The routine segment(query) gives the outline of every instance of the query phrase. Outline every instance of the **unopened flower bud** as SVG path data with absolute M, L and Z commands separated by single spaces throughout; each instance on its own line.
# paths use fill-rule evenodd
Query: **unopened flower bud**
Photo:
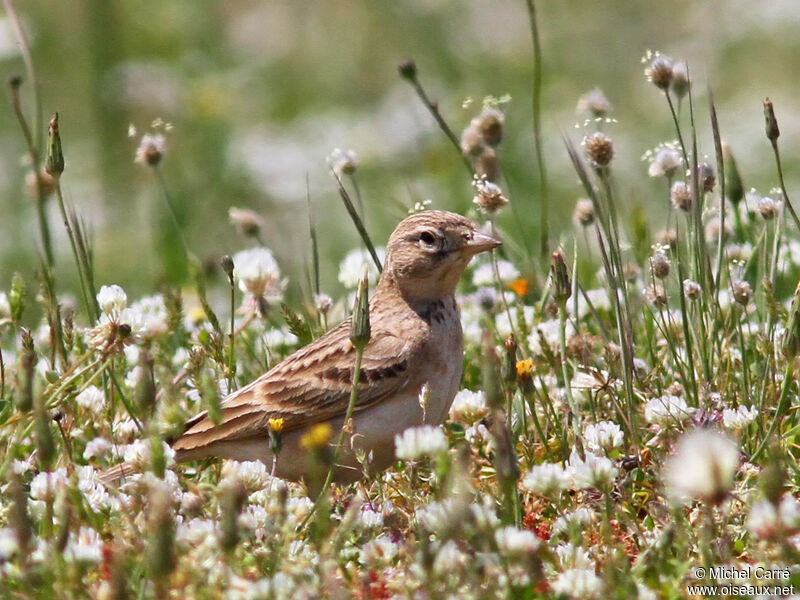
M 505 382 L 513 383 L 516 379 L 516 355 L 518 346 L 513 333 L 510 333 L 504 341 L 505 354 L 504 375 Z
M 369 272 L 365 265 L 362 273 L 357 290 L 356 299 L 351 324 L 351 328 L 350 339 L 354 347 L 358 350 L 363 350 L 366 346 L 371 336 L 368 290 L 369 282 Z
M 722 153 L 725 166 L 725 194 L 728 200 L 736 206 L 738 206 L 739 202 L 744 198 L 745 194 L 743 185 L 736 161 L 727 143 L 722 142 Z
M 9 308 L 10 308 L 11 318 L 14 323 L 19 323 L 25 308 L 26 291 L 24 279 L 19 272 L 15 272 L 12 278 L 12 282 L 11 289 L 8 296 Z
M 229 221 L 245 236 L 250 237 L 257 238 L 260 234 L 264 226 L 264 221 L 260 215 L 254 211 L 247 209 L 242 209 L 233 207 L 228 210 Z
M 782 349 L 785 356 L 794 359 L 800 352 L 800 282 L 798 282 L 794 294 L 785 335 L 782 345 Z
M 576 203 L 573 214 L 573 220 L 580 225 L 585 227 L 591 225 L 594 221 L 595 216 L 594 203 L 589 199 L 584 198 L 578 200 Z
M 460 142 L 460 149 L 464 155 L 476 157 L 481 154 L 485 147 L 484 141 L 480 130 L 473 120 L 462 132 Z
M 570 278 L 567 266 L 562 253 L 556 250 L 552 255 L 551 262 L 551 283 L 553 291 L 553 296 L 557 303 L 565 303 L 567 299 L 571 296 L 572 291 Z
M 669 58 L 659 55 L 653 58 L 649 65 L 645 70 L 645 74 L 648 80 L 660 89 L 666 91 L 669 87 L 673 78 L 673 67 L 672 62 Z
M 398 70 L 401 76 L 405 79 L 412 81 L 416 80 L 417 74 L 417 68 L 415 63 L 413 59 L 406 59 L 401 62 L 398 66 Z
M 223 255 L 220 260 L 220 265 L 227 276 L 232 287 L 234 283 L 233 272 L 234 274 L 234 263 L 232 257 L 229 255 Z
M 614 155 L 614 150 L 611 138 L 602 132 L 596 132 L 584 138 L 583 143 L 586 155 L 593 167 L 598 168 L 606 167 L 611 161 Z
M 334 303 L 332 299 L 329 295 L 322 293 L 314 295 L 315 306 L 318 312 L 323 315 L 326 315 Z
M 59 129 L 58 113 L 55 113 L 50 121 L 49 128 L 47 150 L 45 162 L 45 171 L 57 179 L 64 171 L 64 160 Z
M 780 133 L 778 125 L 775 115 L 772 101 L 768 98 L 763 101 L 765 121 L 765 130 L 767 138 L 775 145 Z
M 136 151 L 134 162 L 154 167 L 158 165 L 162 160 L 165 153 L 165 148 L 166 144 L 164 136 L 160 134 L 144 134 Z
M 674 207 L 685 212 L 690 211 L 692 206 L 692 197 L 691 188 L 684 181 L 677 181 L 672 184 L 670 191 L 670 201 Z
M 19 357 L 19 368 L 17 374 L 17 385 L 15 403 L 17 408 L 20 412 L 27 413 L 33 408 L 33 395 L 34 367 L 37 360 L 34 348 L 33 339 L 29 330 L 23 328 L 21 332 L 21 351 Z
M 604 118 L 611 108 L 611 104 L 600 88 L 596 88 L 580 97 L 576 110 L 580 113 L 587 113 L 595 118 Z
M 766 220 L 770 220 L 774 219 L 777 213 L 778 207 L 776 203 L 772 198 L 768 197 L 762 197 L 758 203 L 758 210 L 762 217 Z

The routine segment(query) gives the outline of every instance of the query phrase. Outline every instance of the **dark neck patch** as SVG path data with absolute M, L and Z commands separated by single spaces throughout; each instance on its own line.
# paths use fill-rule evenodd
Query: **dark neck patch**
M 434 323 L 441 323 L 445 321 L 447 317 L 447 313 L 455 308 L 455 301 L 452 297 L 443 301 L 439 300 L 427 303 L 416 309 L 417 314 L 427 323 L 430 325 Z

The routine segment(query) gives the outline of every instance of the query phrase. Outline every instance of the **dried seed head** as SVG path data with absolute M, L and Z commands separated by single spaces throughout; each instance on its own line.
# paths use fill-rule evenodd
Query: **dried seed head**
M 579 199 L 576 203 L 573 214 L 573 221 L 582 226 L 588 226 L 592 224 L 595 218 L 594 203 L 589 199 Z
M 243 209 L 231 207 L 228 214 L 230 222 L 236 227 L 239 232 L 248 237 L 258 238 L 264 226 L 264 221 L 260 215 L 254 211 L 247 209 Z
M 586 155 L 592 165 L 597 168 L 606 167 L 611 161 L 614 155 L 614 150 L 611 138 L 602 132 L 596 132 L 584 138 L 583 143 Z
M 670 191 L 670 201 L 675 208 L 686 212 L 690 212 L 692 205 L 692 197 L 690 185 L 682 181 L 677 181 L 672 184 Z
M 678 99 L 681 99 L 685 96 L 689 89 L 690 82 L 687 64 L 683 61 L 678 61 L 673 64 L 672 73 L 671 89 Z
M 508 203 L 508 199 L 504 196 L 500 187 L 492 182 L 476 177 L 473 183 L 477 193 L 473 199 L 474 204 L 483 212 L 490 215 L 494 215 Z
M 660 89 L 666 91 L 669 87 L 672 81 L 674 72 L 672 62 L 669 58 L 661 55 L 656 55 L 645 70 L 645 74 L 648 80 Z
M 735 280 L 731 286 L 732 294 L 736 303 L 746 307 L 752 297 L 752 289 L 748 281 L 742 280 Z
M 594 118 L 602 118 L 606 116 L 611 109 L 611 104 L 600 88 L 596 88 L 581 96 L 576 107 L 577 112 L 590 115 Z
M 485 144 L 492 146 L 496 146 L 502 141 L 504 133 L 504 114 L 498 109 L 494 107 L 485 107 L 475 121 Z
M 334 303 L 332 299 L 329 295 L 322 293 L 314 295 L 315 306 L 318 312 L 323 315 L 326 315 Z
M 758 210 L 762 217 L 766 220 L 770 220 L 774 219 L 778 211 L 778 205 L 772 198 L 768 197 L 762 197 L 758 203 Z
M 705 231 L 705 238 L 708 243 L 717 243 L 719 240 L 721 221 L 719 217 L 714 217 L 706 224 Z M 733 230 L 727 219 L 724 225 L 724 229 L 722 232 L 722 237 L 723 241 L 728 240 L 733 234 Z
M 665 176 L 671 178 L 682 164 L 682 160 L 681 155 L 678 150 L 670 145 L 665 144 L 660 146 L 653 155 L 648 170 L 648 174 L 652 177 Z
M 659 245 L 668 247 L 673 250 L 677 244 L 677 231 L 674 229 L 665 229 L 658 232 L 655 236 L 655 240 Z
M 134 162 L 137 163 L 155 167 L 161 162 L 165 153 L 166 142 L 164 136 L 160 134 L 146 134 L 142 136 L 139 146 L 136 151 Z
M 702 191 L 706 193 L 712 192 L 716 184 L 716 177 L 713 169 L 709 163 L 705 162 L 701 162 L 698 166 L 698 178 Z
M 773 103 L 769 98 L 765 98 L 764 102 L 765 130 L 767 138 L 774 144 L 775 144 L 780 134 L 779 128 L 777 122 L 774 112 Z
M 646 287 L 644 291 L 644 294 L 647 300 L 657 308 L 661 309 L 667 306 L 667 296 L 663 287 L 659 284 L 653 284 Z
M 483 138 L 480 130 L 473 120 L 462 132 L 460 140 L 460 147 L 463 154 L 467 156 L 479 156 L 485 147 Z
M 329 164 L 336 174 L 340 175 L 351 175 L 355 173 L 360 163 L 357 154 L 351 149 L 343 150 L 335 147 L 328 159 Z
M 671 262 L 666 253 L 658 251 L 650 259 L 650 263 L 653 274 L 657 279 L 663 280 L 670 274 Z
M 220 265 L 223 270 L 228 277 L 231 285 L 232 287 L 234 283 L 233 275 L 234 273 L 234 263 L 232 257 L 229 255 L 223 255 L 220 260 Z
M 484 147 L 483 150 L 475 160 L 475 169 L 476 173 L 480 178 L 490 182 L 496 182 L 499 177 L 499 165 L 495 150 L 490 147 Z

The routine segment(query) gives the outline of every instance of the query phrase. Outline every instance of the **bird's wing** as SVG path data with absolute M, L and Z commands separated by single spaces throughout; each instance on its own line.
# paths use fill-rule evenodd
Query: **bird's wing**
M 345 414 L 349 402 L 356 352 L 349 339 L 350 328 L 349 321 L 345 321 L 322 337 L 293 354 L 260 377 L 223 400 L 221 421 L 216 426 L 205 412 L 187 422 L 187 430 L 173 444 L 174 450 L 190 450 L 211 445 L 217 442 L 268 435 L 270 419 L 282 418 L 284 433 Z M 388 332 L 375 332 L 369 342 L 363 354 L 355 411 L 362 410 L 401 390 L 410 381 L 409 362 L 415 346 L 413 342 Z

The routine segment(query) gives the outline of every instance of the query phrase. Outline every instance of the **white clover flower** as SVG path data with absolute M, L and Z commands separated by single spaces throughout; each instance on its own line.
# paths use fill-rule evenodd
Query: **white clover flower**
M 146 339 L 154 339 L 167 333 L 168 327 L 167 321 L 168 317 L 166 306 L 162 295 L 158 294 L 153 296 L 145 297 L 130 306 L 130 310 L 138 316 L 136 318 L 139 323 L 139 334 Z
M 550 319 L 536 323 L 528 337 L 528 342 L 532 352 L 537 353 L 541 352 L 543 342 L 552 347 L 559 344 L 560 328 L 561 327 L 559 319 Z M 571 320 L 566 322 L 566 330 L 565 332 L 567 340 L 577 332 Z M 501 313 L 498 323 L 498 333 L 501 328 L 499 324 L 508 320 L 503 318 Z M 532 315 L 530 321 L 526 316 L 526 323 L 533 324 Z M 531 313 L 534 313 L 532 308 Z
M 604 589 L 604 584 L 602 579 L 595 574 L 593 570 L 587 569 L 568 569 L 558 575 L 551 585 L 553 591 L 558 595 L 564 595 L 570 598 L 585 600 L 603 597 Z
M 778 509 L 779 516 L 784 526 L 792 530 L 800 529 L 800 501 L 789 493 L 784 495 L 779 504 Z
M 135 440 L 134 442 L 125 446 L 114 448 L 114 452 L 121 452 L 125 462 L 131 465 L 138 470 L 143 470 L 149 466 L 152 460 L 152 448 L 150 440 Z M 167 466 L 170 467 L 174 465 L 175 451 L 168 445 L 164 442 L 161 442 L 163 451 Z
M 263 247 L 259 247 L 240 251 L 233 256 L 234 270 L 234 275 L 238 282 L 239 289 L 258 299 L 263 298 L 271 302 L 279 301 L 282 297 L 287 280 L 281 280 L 279 267 L 271 251 Z
M 466 389 L 461 389 L 455 396 L 450 408 L 449 414 L 451 419 L 455 421 L 467 424 L 472 424 L 484 418 L 488 413 L 488 406 L 484 391 L 473 391 Z
M 216 522 L 210 519 L 194 518 L 188 521 L 179 520 L 175 532 L 175 539 L 177 544 L 191 548 L 197 547 L 201 545 L 207 540 L 211 540 L 215 539 L 216 529 Z
M 609 458 L 597 456 L 589 452 L 585 452 L 585 459 L 582 460 L 576 450 L 572 450 L 568 464 L 567 471 L 571 476 L 573 488 L 578 490 L 592 488 L 607 489 L 610 487 L 618 473 L 618 470 Z
M 30 495 L 33 500 L 46 500 L 49 494 L 54 496 L 59 487 L 69 484 L 66 469 L 62 467 L 54 471 L 50 472 L 43 471 L 34 476 L 30 484 Z
M 19 544 L 16 532 L 10 528 L 2 528 L 0 531 L 0 564 L 7 562 L 19 551 Z
M 395 450 L 397 458 L 403 460 L 417 460 L 426 456 L 435 457 L 446 452 L 448 448 L 447 440 L 441 428 L 428 425 L 417 427 L 412 427 L 395 436 Z
M 68 561 L 84 563 L 99 563 L 102 559 L 102 540 L 96 530 L 82 525 L 76 535 L 71 535 L 65 548 L 63 554 Z
M 465 438 L 472 446 L 481 447 L 485 446 L 484 451 L 491 452 L 494 446 L 494 439 L 486 426 L 482 423 L 478 423 L 466 428 L 464 432 Z
M 224 462 L 222 470 L 222 476 L 224 480 L 232 483 L 237 481 L 240 482 L 249 494 L 265 487 L 270 477 L 270 473 L 265 464 L 260 461 L 246 461 L 228 460 Z
M 373 509 L 374 508 L 367 504 L 360 507 L 358 515 L 358 524 L 364 529 L 377 529 L 382 527 L 384 519 L 381 512 Z
M 754 406 L 746 407 L 742 405 L 735 409 L 724 409 L 722 415 L 724 426 L 729 429 L 736 430 L 743 429 L 755 420 L 759 413 L 758 409 Z
M 338 279 L 346 289 L 357 289 L 364 265 L 368 267 L 368 274 L 370 287 L 374 287 L 378 280 L 379 273 L 370 253 L 365 249 L 356 249 L 349 252 L 340 264 L 338 274 Z M 381 263 L 385 264 L 385 254 L 386 252 L 384 247 L 376 247 L 375 251 Z
M 774 538 L 778 530 L 778 513 L 774 505 L 770 501 L 763 500 L 755 503 L 752 507 L 746 523 L 747 529 L 752 535 L 758 539 L 765 540 Z
M 116 419 L 112 426 L 112 431 L 118 443 L 131 442 L 139 433 L 139 429 L 135 421 L 128 416 Z
M 76 403 L 81 407 L 95 413 L 100 413 L 103 409 L 105 405 L 105 397 L 103 391 L 94 385 L 90 385 L 75 397 Z
M 104 314 L 110 317 L 117 315 L 127 307 L 127 296 L 123 289 L 118 285 L 104 285 L 96 295 L 96 299 L 101 310 Z
M 417 507 L 415 514 L 415 519 L 418 524 L 427 530 L 432 532 L 444 530 L 454 519 L 460 515 L 464 506 L 451 498 L 443 501 L 439 501 Z
M 88 461 L 94 458 L 101 458 L 107 455 L 113 445 L 106 439 L 102 437 L 95 437 L 86 444 L 83 455 L 84 459 Z
M 585 528 L 595 522 L 595 514 L 588 508 L 582 507 L 557 518 L 553 523 L 551 533 L 554 537 L 568 531 L 571 527 L 576 526 L 581 529 Z M 579 566 L 571 562 L 569 566 Z
M 593 565 L 590 556 L 586 550 L 579 546 L 575 546 L 571 543 L 564 543 L 555 547 L 555 552 L 560 568 L 565 570 L 570 569 L 592 569 Z
M 521 557 L 534 553 L 539 549 L 541 542 L 537 536 L 531 531 L 517 528 L 513 526 L 508 526 L 495 531 L 495 539 L 501 553 L 511 557 Z
M 466 565 L 468 559 L 464 552 L 459 549 L 457 543 L 451 539 L 441 546 L 436 555 L 433 566 L 433 571 L 436 575 L 445 576 L 461 569 Z
M 557 495 L 568 488 L 570 484 L 570 477 L 566 470 L 560 465 L 553 463 L 542 463 L 533 467 L 525 477 L 523 481 L 523 487 L 532 492 L 544 496 L 552 496 Z
M 493 286 L 496 282 L 494 268 L 492 263 L 486 263 L 477 267 L 473 273 L 473 283 L 476 287 L 489 286 Z M 497 260 L 497 271 L 499 279 L 502 283 L 509 283 L 520 277 L 520 273 L 511 262 L 504 260 Z
M 645 420 L 649 423 L 656 424 L 663 426 L 670 426 L 682 423 L 687 418 L 694 412 L 693 408 L 688 407 L 685 400 L 681 397 L 670 395 L 665 395 L 658 398 L 654 398 L 646 403 L 644 409 Z
M 134 161 L 136 163 L 152 166 L 158 165 L 162 159 L 166 149 L 166 142 L 165 137 L 161 134 L 144 134 L 136 151 Z
M 382 535 L 366 543 L 359 553 L 359 562 L 368 567 L 372 568 L 385 565 L 391 562 L 397 556 L 399 549 L 398 545 L 386 536 Z
M 601 421 L 596 424 L 589 424 L 584 427 L 583 436 L 584 443 L 589 450 L 594 453 L 599 453 L 603 451 L 609 453 L 614 449 L 622 446 L 624 438 L 623 432 L 617 424 L 609 421 Z
M 0 322 L 11 317 L 11 309 L 7 294 L 4 292 L 0 292 Z
M 712 430 L 697 429 L 680 437 L 675 454 L 669 458 L 665 466 L 665 482 L 669 496 L 676 502 L 684 502 L 694 499 L 715 503 L 721 502 L 732 487 L 735 474 L 739 466 L 739 451 L 737 445 L 724 435 Z

